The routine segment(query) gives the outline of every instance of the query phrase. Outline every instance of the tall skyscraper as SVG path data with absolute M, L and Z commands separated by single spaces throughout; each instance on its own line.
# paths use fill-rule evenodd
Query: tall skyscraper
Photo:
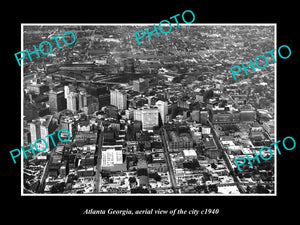
M 29 124 L 30 128 L 31 142 L 34 143 L 35 143 L 36 140 L 40 138 L 41 138 L 40 129 L 40 123 L 42 123 L 38 120 L 34 120 L 30 123 Z
M 86 114 L 88 115 L 93 113 L 99 110 L 99 106 L 98 99 L 95 97 L 88 94 L 86 94 L 83 99 L 84 101 L 84 107 L 82 109 L 85 113 Z
M 127 93 L 124 91 L 116 89 L 112 90 L 110 90 L 110 104 L 115 106 L 119 109 L 127 109 Z
M 103 93 L 105 94 L 101 94 L 98 96 L 98 100 L 99 108 L 101 108 L 110 104 L 110 94 L 108 93 Z
M 78 93 L 72 92 L 70 92 L 67 96 L 67 109 L 72 111 L 75 112 L 78 110 Z
M 156 102 L 156 105 L 160 114 L 162 121 L 162 123 L 165 123 L 166 121 L 166 116 L 168 112 L 168 103 L 164 101 L 162 101 L 160 100 Z
M 59 112 L 65 109 L 66 109 L 66 101 L 64 97 L 64 91 L 55 91 L 51 90 L 49 93 L 49 98 L 50 112 L 53 113 Z
M 88 115 L 93 113 L 98 110 L 99 110 L 99 106 L 98 99 L 95 97 L 89 94 L 88 94 L 84 91 L 80 91 L 80 93 L 78 95 L 78 109 L 83 111 L 84 112 Z
M 69 86 L 64 86 L 64 94 L 65 100 L 70 92 L 70 90 Z
M 74 130 L 73 132 L 74 122 L 74 118 L 72 117 L 66 116 L 62 116 L 60 119 L 61 128 L 67 129 L 73 137 Z M 60 134 L 61 138 L 64 139 L 68 139 L 69 135 L 67 131 L 63 130 Z
M 52 149 L 53 149 L 54 146 L 51 140 L 50 142 L 49 139 L 51 137 L 45 137 L 48 135 L 54 132 L 57 127 L 58 127 L 57 122 L 57 121 L 53 119 L 53 115 L 49 115 L 33 120 L 30 124 L 29 122 L 30 128 L 31 138 L 31 142 L 34 146 L 34 144 L 36 140 L 41 138 L 45 140 L 46 140 L 48 147 L 45 151 L 46 152 Z M 39 150 L 43 150 L 46 147 L 44 142 L 43 141 L 39 141 L 35 144 Z M 52 136 L 55 141 L 56 137 L 54 134 L 53 136 Z
M 79 91 L 78 98 L 78 108 L 81 109 L 85 106 L 86 106 L 86 101 L 84 102 L 85 99 L 84 99 L 86 95 L 86 93 L 81 91 L 80 93 Z

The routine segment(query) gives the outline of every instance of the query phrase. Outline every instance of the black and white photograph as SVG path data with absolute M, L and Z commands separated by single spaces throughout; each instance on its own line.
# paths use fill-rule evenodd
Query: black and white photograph
M 243 223 L 248 220 L 259 224 L 276 221 L 280 218 L 296 219 L 298 207 L 290 203 L 299 200 L 296 193 L 298 164 L 297 136 L 298 118 L 298 84 L 297 80 L 298 62 L 297 28 L 295 6 L 283 2 L 266 5 L 252 2 L 235 4 L 230 2 L 197 3 L 193 6 L 182 2 L 166 5 L 151 3 L 152 7 L 128 2 L 109 4 L 108 3 L 59 3 L 41 4 L 36 11 L 31 5 L 9 8 L 3 19 L 3 47 L 2 111 L 3 145 L 2 149 L 4 216 L 3 220 L 10 221 L 18 216 L 23 224 L 48 222 L 60 224 L 115 223 L 115 219 L 123 223 L 160 222 L 165 219 L 169 223 L 178 221 L 215 224 L 220 222 Z
M 23 77 L 23 147 L 26 151 L 23 159 L 23 194 L 115 194 L 203 195 L 276 194 L 275 146 L 259 151 L 264 146 L 268 146 L 275 141 L 276 118 L 275 83 L 275 63 L 279 56 L 265 53 L 275 49 L 276 24 L 180 24 L 171 24 L 164 26 L 159 26 L 162 32 L 154 25 L 101 24 L 97 25 L 79 24 L 67 25 L 23 24 L 23 40 L 25 52 L 18 54 L 18 61 L 22 56 Z M 136 31 L 150 35 L 139 40 L 132 37 Z M 230 69 L 235 66 L 243 70 L 239 75 L 232 75 Z M 33 43 L 39 44 L 39 55 L 33 51 Z M 264 158 L 254 158 L 257 154 Z M 164 35 L 167 29 L 172 31 Z

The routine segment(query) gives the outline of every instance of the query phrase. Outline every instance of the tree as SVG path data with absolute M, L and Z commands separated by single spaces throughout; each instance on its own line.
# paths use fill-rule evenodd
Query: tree
M 217 193 L 218 192 L 218 188 L 216 184 L 211 184 L 213 185 L 209 185 L 208 188 L 209 192 L 213 192 Z
M 194 189 L 197 193 L 201 193 L 202 191 L 202 190 L 201 186 L 195 186 Z
M 268 184 L 266 184 L 266 188 L 268 189 L 272 189 L 272 187 Z
M 207 193 L 207 187 L 206 185 L 198 185 L 194 188 L 197 193 L 203 193 L 201 192 L 206 191 L 205 193 Z
M 196 160 L 192 160 L 194 161 L 184 162 L 183 165 L 184 168 L 193 169 L 193 170 L 200 167 L 200 165 L 198 161 Z
M 136 183 L 137 182 L 135 177 L 129 177 L 129 182 L 132 183 Z
M 140 168 L 142 169 L 138 169 L 137 172 L 137 176 L 140 176 L 145 175 L 143 176 L 148 176 L 148 170 L 144 168 Z
M 152 193 L 156 194 L 158 192 L 154 189 L 151 189 L 150 191 L 151 195 Z
M 108 179 L 109 179 L 110 175 L 110 173 L 105 171 L 102 171 L 101 173 L 101 177 Z
M 186 181 L 189 183 L 187 184 L 196 184 L 197 182 L 197 180 L 195 179 L 190 179 Z
M 62 193 L 64 191 L 65 183 L 63 182 L 61 183 L 57 183 L 52 186 L 50 192 L 53 193 Z
M 268 189 L 262 185 L 260 184 L 259 183 L 256 187 L 256 192 L 259 193 L 269 193 Z
M 157 172 L 155 173 L 153 178 L 158 182 L 161 181 L 161 177 Z
M 205 173 L 204 171 L 203 176 L 205 183 L 206 181 L 210 181 L 212 176 L 212 175 L 206 172 Z
M 218 166 L 214 163 L 212 163 L 211 166 L 213 169 L 216 169 L 217 167 Z
M 139 187 L 131 189 L 131 193 L 149 193 L 149 190 L 142 187 Z
M 250 178 L 251 176 L 251 174 L 249 173 L 245 173 L 244 176 L 246 178 Z
M 148 154 L 147 156 L 146 154 L 146 160 L 148 164 L 153 162 L 153 159 L 152 154 Z

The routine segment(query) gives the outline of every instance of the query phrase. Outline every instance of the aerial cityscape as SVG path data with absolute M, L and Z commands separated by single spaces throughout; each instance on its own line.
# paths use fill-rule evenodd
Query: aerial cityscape
M 141 46 L 138 44 L 133 33 L 148 26 L 126 24 L 110 25 L 105 24 L 93 25 L 23 25 L 23 49 L 34 50 L 32 46 L 70 30 L 76 35 L 76 42 L 67 46 L 62 43 L 60 48 L 53 44 L 53 48 L 50 54 L 39 57 L 31 54 L 32 62 L 27 59 L 22 60 L 23 78 L 22 102 L 23 108 L 23 149 L 28 149 L 31 143 L 61 129 L 67 129 L 72 135 L 70 141 L 62 142 L 55 136 L 55 146 L 47 137 L 48 149 L 35 155 L 27 153 L 27 159 L 23 158 L 22 173 L 23 194 L 58 194 L 62 195 L 73 194 L 116 194 L 120 195 L 137 194 L 149 195 L 162 194 L 212 195 L 267 194 L 275 194 L 276 170 L 274 157 L 267 161 L 252 161 L 253 167 L 245 163 L 239 171 L 234 161 L 237 157 L 254 154 L 261 148 L 275 141 L 275 64 L 269 64 L 265 69 L 248 70 L 248 75 L 233 77 L 230 68 L 275 48 L 275 26 L 270 24 L 254 25 L 219 25 L 184 24 L 179 28 L 174 26 L 172 32 L 158 36 L 153 33 L 151 42 L 148 38 L 140 39 Z M 61 132 L 62 139 L 68 137 L 68 132 Z M 48 45 L 43 45 L 43 52 L 49 52 Z M 267 55 L 269 62 L 273 62 L 272 57 Z M 153 29 L 153 24 L 148 25 L 149 30 Z

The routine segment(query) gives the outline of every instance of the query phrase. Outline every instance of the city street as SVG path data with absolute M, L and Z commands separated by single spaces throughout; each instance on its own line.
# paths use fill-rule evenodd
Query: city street
M 103 133 L 100 131 L 99 141 L 97 157 L 96 174 L 95 190 L 94 191 L 95 193 L 99 193 L 99 191 L 101 184 L 101 172 L 100 174 L 101 166 L 101 161 L 102 157 L 101 152 L 102 152 L 101 150 L 103 142 Z
M 164 153 L 166 160 L 168 168 L 171 184 L 174 191 L 176 193 L 178 192 L 175 175 L 174 172 L 171 160 L 168 149 L 168 144 L 166 140 L 167 136 L 166 130 L 163 128 L 161 128 L 161 134 L 163 142 L 163 145 Z

